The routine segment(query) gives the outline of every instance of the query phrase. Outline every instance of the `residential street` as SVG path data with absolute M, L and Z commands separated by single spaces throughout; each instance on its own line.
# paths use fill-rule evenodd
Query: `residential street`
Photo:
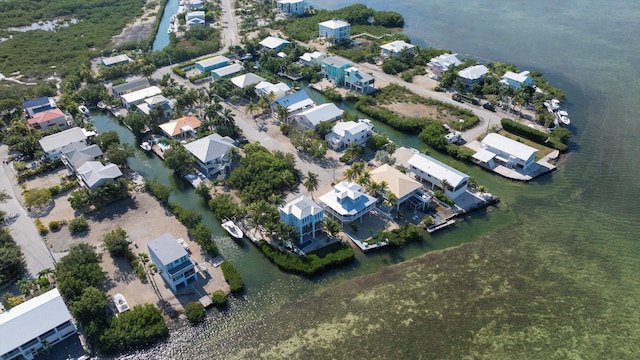
M 17 244 L 23 252 L 26 266 L 27 277 L 32 278 L 37 277 L 37 273 L 47 268 L 54 268 L 55 264 L 52 255 L 47 248 L 31 218 L 17 200 L 13 187 L 11 185 L 11 175 L 6 172 L 12 172 L 11 165 L 3 164 L 0 168 L 0 190 L 6 191 L 12 198 L 5 203 L 0 205 L 0 210 L 7 212 L 8 226 L 12 236 Z M 5 144 L 0 147 L 0 158 L 5 159 L 8 154 L 8 148 Z

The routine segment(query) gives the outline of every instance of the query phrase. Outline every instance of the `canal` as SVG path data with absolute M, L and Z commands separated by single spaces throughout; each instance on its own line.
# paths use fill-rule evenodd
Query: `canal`
M 179 5 L 180 0 L 166 0 L 167 2 L 163 12 L 158 31 L 154 40 L 152 47 L 152 51 L 158 51 L 164 49 L 169 43 L 169 36 L 168 31 L 171 17 L 177 13 Z

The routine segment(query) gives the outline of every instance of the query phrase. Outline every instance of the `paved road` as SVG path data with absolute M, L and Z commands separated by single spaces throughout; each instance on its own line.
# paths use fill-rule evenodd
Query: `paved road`
M 47 268 L 54 268 L 55 264 L 53 256 L 49 251 L 38 232 L 36 226 L 30 218 L 27 212 L 16 199 L 14 191 L 10 181 L 10 176 L 7 172 L 12 171 L 10 165 L 2 165 L 0 168 L 0 190 L 4 190 L 13 198 L 3 204 L 0 204 L 0 210 L 7 212 L 7 217 L 14 219 L 8 226 L 15 241 L 21 248 L 24 256 L 26 267 L 27 277 L 36 277 L 38 272 Z M 8 148 L 5 144 L 0 147 L 0 158 L 3 159 L 7 158 Z

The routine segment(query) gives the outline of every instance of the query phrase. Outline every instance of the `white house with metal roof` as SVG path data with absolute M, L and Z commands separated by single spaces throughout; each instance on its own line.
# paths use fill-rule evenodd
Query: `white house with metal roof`
M 114 96 L 119 98 L 123 95 L 139 90 L 147 88 L 150 86 L 149 80 L 143 78 L 143 79 L 134 80 L 127 82 L 123 84 L 117 85 L 111 87 L 111 91 Z
M 215 69 L 210 72 L 214 80 L 220 80 L 218 79 L 228 78 L 233 76 L 244 71 L 244 67 L 239 64 L 234 63 L 223 67 Z
M 165 117 L 172 117 L 177 100 L 175 99 L 169 99 L 162 95 L 156 95 L 145 99 L 140 103 L 136 105 L 137 109 L 146 115 L 150 115 L 153 110 L 157 108 L 160 108 Z
M 266 81 L 262 81 L 255 85 L 255 92 L 258 97 L 264 96 L 270 93 L 274 93 L 274 101 L 283 97 L 287 95 L 292 89 L 286 84 L 282 82 L 275 84 Z
M 332 190 L 323 195 L 319 199 L 320 203 L 323 208 L 344 225 L 345 222 L 349 223 L 355 221 L 376 208 L 376 198 L 364 193 L 361 186 L 352 182 L 344 181 L 334 185 Z
M 148 242 L 147 245 L 151 261 L 158 267 L 160 274 L 174 293 L 197 280 L 195 269 L 194 265 L 185 249 L 171 233 L 165 233 L 159 237 Z
M 530 165 L 534 163 L 538 150 L 525 144 L 519 142 L 508 138 L 496 133 L 489 133 L 481 142 L 482 149 L 473 156 L 474 160 L 485 164 L 491 168 L 495 167 L 496 163 L 501 164 L 509 168 L 527 169 Z
M 515 73 L 508 70 L 502 77 L 500 83 L 518 89 L 524 86 L 528 86 L 530 87 L 534 86 L 534 80 L 529 77 L 530 71 L 523 71 L 519 73 Z
M 279 106 L 287 107 L 288 115 L 287 119 L 279 119 L 286 122 L 287 122 L 296 115 L 316 105 L 312 99 L 310 99 L 308 95 L 304 90 L 302 90 L 289 94 L 275 101 L 270 105 L 275 112 Z
M 312 130 L 321 122 L 325 121 L 332 122 L 336 121 L 342 118 L 344 111 L 336 106 L 334 103 L 325 103 L 308 109 L 294 116 L 295 121 L 300 125 Z
M 205 137 L 188 143 L 183 146 L 196 158 L 196 164 L 199 170 L 207 176 L 212 176 L 221 173 L 226 173 L 230 166 L 231 160 L 231 148 L 237 148 L 235 140 L 227 136 L 223 137 L 216 133 Z
M 416 46 L 412 44 L 406 42 L 402 40 L 397 40 L 380 46 L 381 51 L 380 52 L 380 56 L 384 57 L 399 56 L 404 49 L 408 54 L 413 55 L 413 50 Z
M 448 70 L 451 67 L 461 65 L 461 61 L 457 58 L 457 54 L 452 54 L 446 53 L 431 59 L 427 66 L 428 71 L 433 79 L 439 80 L 444 72 Z
M 322 63 L 322 62 L 327 56 L 327 54 L 323 52 L 317 51 L 316 51 L 312 53 L 304 53 L 299 59 L 301 64 L 304 66 L 318 65 Z
M 261 49 L 268 50 L 278 52 L 281 50 L 291 42 L 288 41 L 277 37 L 271 36 L 266 37 L 266 38 L 259 42 L 259 45 L 263 48 Z
M 81 127 L 75 127 L 54 134 L 43 137 L 39 141 L 41 147 L 49 159 L 54 160 L 60 157 L 62 149 L 66 146 L 73 143 L 80 143 L 86 146 L 87 142 L 87 136 Z
M 77 331 L 72 321 L 72 317 L 57 287 L 43 294 L 16 306 L 0 314 L 0 359 L 34 359 L 46 343 L 54 345 L 65 339 L 75 335 Z
M 101 62 L 103 66 L 108 67 L 117 65 L 122 64 L 133 62 L 133 58 L 132 60 L 128 55 L 124 54 L 120 55 L 118 55 L 106 58 L 102 58 Z
M 480 83 L 484 78 L 484 77 L 489 71 L 487 67 L 483 65 L 476 65 L 474 66 L 468 67 L 458 72 L 458 76 L 461 81 L 464 85 L 469 86 Z
M 316 231 L 323 231 L 324 209 L 306 196 L 302 196 L 286 204 L 279 209 L 280 217 L 281 222 L 294 226 L 298 230 L 299 236 L 299 240 L 302 244 L 305 236 L 311 235 L 312 239 L 316 239 Z
M 276 6 L 279 12 L 287 16 L 300 15 L 304 14 L 306 7 L 305 0 L 279 0 L 276 2 Z
M 339 151 L 351 144 L 364 145 L 369 138 L 373 130 L 373 125 L 369 119 L 361 119 L 357 122 L 351 121 L 336 123 L 331 130 L 325 137 L 325 139 L 333 150 Z
M 424 154 L 416 153 L 409 160 L 410 170 L 418 180 L 428 183 L 432 189 L 437 187 L 444 191 L 445 195 L 454 200 L 466 191 L 469 179 L 469 175 L 463 173 L 431 157 Z
M 335 19 L 330 19 L 332 20 L 325 21 L 318 24 L 319 28 L 319 38 L 330 39 L 334 43 L 350 40 L 350 24 L 346 21 Z
M 122 95 L 121 98 L 123 106 L 130 110 L 134 106 L 142 103 L 145 99 L 156 96 L 162 94 L 162 90 L 156 86 L 151 86 L 146 88 L 125 94 Z
M 191 29 L 195 27 L 204 27 L 206 23 L 205 15 L 205 11 L 198 11 L 186 12 L 185 18 L 187 29 Z
M 238 87 L 238 88 L 243 89 L 249 86 L 265 81 L 266 80 L 262 77 L 253 73 L 247 73 L 235 77 L 231 79 L 231 82 Z
M 106 165 L 103 164 L 99 161 L 86 161 L 81 166 L 76 169 L 78 176 L 81 181 L 81 184 L 90 189 L 95 189 L 106 184 L 107 182 L 114 181 L 122 176 L 122 172 L 117 165 L 110 163 Z

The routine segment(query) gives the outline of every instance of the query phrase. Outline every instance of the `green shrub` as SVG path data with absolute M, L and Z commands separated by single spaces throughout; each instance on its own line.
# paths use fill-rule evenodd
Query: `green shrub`
M 455 204 L 455 202 L 447 196 L 446 195 L 443 191 L 439 190 L 435 190 L 437 191 L 434 191 L 434 196 L 441 201 L 450 206 L 454 206 Z
M 227 303 L 227 297 L 225 293 L 221 290 L 217 290 L 212 293 L 211 298 L 212 301 L 215 306 L 221 306 Z
M 408 224 L 400 227 L 391 231 L 380 231 L 376 236 L 372 238 L 367 241 L 368 244 L 375 244 L 383 242 L 388 240 L 390 246 L 400 247 L 404 245 L 409 242 L 417 242 L 422 240 L 422 235 L 420 230 L 416 226 L 412 224 Z
M 264 253 L 267 258 L 278 266 L 283 271 L 298 273 L 307 276 L 312 276 L 330 268 L 352 261 L 355 256 L 352 248 L 344 244 L 340 243 L 321 249 L 317 252 L 297 257 L 290 253 L 283 252 L 273 247 L 264 241 L 260 241 L 258 244 L 259 249 Z
M 48 190 L 52 197 L 54 197 L 60 193 L 61 192 L 61 188 L 59 185 L 55 185 L 53 186 L 48 188 Z
M 49 229 L 52 231 L 58 231 L 62 226 L 66 224 L 66 221 L 62 220 L 60 221 L 50 221 L 48 225 Z
M 222 270 L 226 281 L 229 284 L 231 293 L 238 293 L 242 291 L 244 287 L 244 283 L 240 273 L 236 269 L 230 262 L 224 261 L 221 265 Z
M 160 310 L 150 303 L 143 305 L 136 305 L 129 311 L 119 314 L 119 316 L 111 318 L 109 325 L 99 337 L 98 347 L 105 353 L 113 353 L 127 350 L 149 345 L 167 336 L 168 330 Z
M 193 325 L 200 323 L 205 318 L 206 314 L 205 310 L 203 306 L 200 302 L 189 302 L 185 307 L 185 314 L 190 323 Z
M 290 125 L 286 123 L 283 122 L 280 126 L 280 131 L 281 131 L 283 135 L 288 136 L 290 132 Z
M 42 222 L 41 219 L 35 219 L 34 222 L 37 228 L 40 235 L 43 236 L 47 234 L 49 230 L 48 229 Z
M 79 217 L 74 219 L 69 222 L 69 229 L 72 235 L 73 234 L 77 234 L 85 231 L 89 229 L 89 225 L 86 219 L 82 216 Z

